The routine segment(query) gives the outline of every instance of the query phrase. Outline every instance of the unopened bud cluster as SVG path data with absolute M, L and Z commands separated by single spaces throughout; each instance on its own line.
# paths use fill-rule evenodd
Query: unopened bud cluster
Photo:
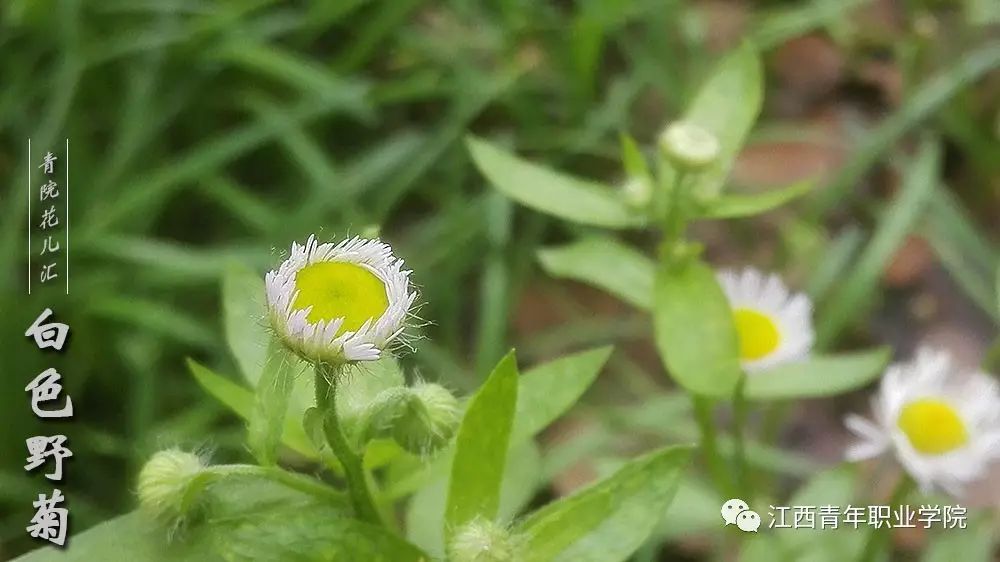
M 186 517 L 192 508 L 189 491 L 197 476 L 207 468 L 202 459 L 195 454 L 174 448 L 156 452 L 142 468 L 138 477 L 137 492 L 141 508 L 156 517 L 164 520 L 176 522 Z
M 477 518 L 458 529 L 447 547 L 450 562 L 514 562 L 520 559 L 518 555 L 518 541 L 516 536 L 512 535 L 508 529 L 494 522 L 481 518 Z
M 659 136 L 658 143 L 663 152 L 675 166 L 682 170 L 694 171 L 702 169 L 714 163 L 718 156 L 720 151 L 719 141 L 712 133 L 693 123 L 682 121 L 678 121 L 667 126 Z
M 406 450 L 417 455 L 433 453 L 449 443 L 460 423 L 460 410 L 458 400 L 443 386 L 433 383 L 420 382 L 411 387 L 400 387 L 388 389 L 379 394 L 368 406 L 365 413 L 361 440 L 365 441 L 374 437 L 390 437 Z

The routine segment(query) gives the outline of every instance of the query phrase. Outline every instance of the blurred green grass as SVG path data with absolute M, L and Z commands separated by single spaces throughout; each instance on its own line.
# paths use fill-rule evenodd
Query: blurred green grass
M 77 530 L 132 506 L 131 477 L 151 451 L 177 443 L 214 448 L 220 458 L 243 456 L 241 427 L 193 385 L 183 369 L 186 355 L 227 373 L 235 370 L 221 343 L 218 276 L 234 260 L 265 272 L 290 242 L 313 233 L 333 238 L 379 229 L 412 269 L 422 293 L 420 353 L 403 359 L 418 373 L 467 390 L 516 342 L 530 360 L 594 342 L 631 341 L 645 328 L 626 316 L 598 317 L 567 293 L 545 288 L 560 325 L 525 334 L 511 330 L 518 303 L 538 278 L 535 253 L 542 243 L 567 238 L 566 227 L 516 207 L 491 191 L 474 171 L 460 141 L 469 130 L 496 138 L 559 167 L 616 180 L 619 131 L 628 131 L 648 142 L 667 118 L 678 113 L 718 47 L 710 8 L 676 0 L 582 0 L 577 2 L 376 0 L 317 2 L 161 0 L 157 1 L 9 0 L 0 7 L 0 174 L 5 179 L 0 235 L 3 386 L 0 393 L 0 558 L 32 547 L 22 529 L 42 482 L 20 469 L 24 437 L 53 429 L 34 420 L 21 387 L 45 366 L 59 367 L 78 409 L 73 423 L 61 424 L 75 453 L 65 484 Z M 815 270 L 809 285 L 824 293 L 842 278 L 905 199 L 888 198 L 862 181 L 877 164 L 903 165 L 907 137 L 922 128 L 945 138 L 947 183 L 933 190 L 919 230 L 968 299 L 996 318 L 994 287 L 998 198 L 994 88 L 970 86 L 1000 59 L 987 27 L 963 18 L 961 3 L 913 2 L 900 29 L 881 37 L 846 16 L 865 1 L 765 2 L 753 8 L 743 33 L 771 52 L 794 37 L 817 30 L 831 37 L 850 63 L 887 55 L 904 67 L 904 99 L 889 117 L 858 133 L 839 177 L 776 243 L 774 266 Z M 45 289 L 25 298 L 24 147 L 29 136 L 38 148 L 72 139 L 72 294 Z M 68 354 L 53 359 L 31 348 L 22 331 L 46 305 L 69 321 L 75 334 Z M 851 284 L 854 302 L 873 302 L 888 255 L 877 254 Z M 613 361 L 613 374 L 636 399 L 648 388 L 643 366 L 624 356 Z M 942 46 L 922 36 L 912 23 L 929 14 L 953 33 Z M 867 307 L 838 320 L 864 334 Z M 897 247 L 908 231 L 892 232 L 882 246 Z M 759 137 L 782 125 L 765 119 Z

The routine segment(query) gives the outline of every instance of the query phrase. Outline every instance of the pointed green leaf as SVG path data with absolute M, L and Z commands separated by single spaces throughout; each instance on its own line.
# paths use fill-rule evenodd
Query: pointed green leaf
M 694 182 L 694 192 L 708 196 L 717 194 L 721 191 L 735 159 L 742 147 L 760 112 L 763 94 L 763 85 L 761 64 L 758 53 L 747 44 L 725 57 L 716 65 L 684 114 L 683 120 L 698 125 L 714 135 L 719 141 L 720 151 L 716 162 L 698 174 Z
M 516 525 L 515 531 L 523 536 L 523 562 L 615 562 L 624 560 L 643 544 L 665 512 L 676 490 L 680 475 L 690 456 L 690 447 L 670 447 L 633 459 L 610 477 L 568 497 L 558 500 L 538 510 Z
M 513 449 L 537 434 L 572 406 L 594 381 L 613 350 L 609 345 L 569 355 L 533 367 L 520 376 L 514 424 L 510 439 L 510 444 Z M 428 481 L 432 475 L 448 469 L 451 451 L 440 454 L 430 465 L 425 463 L 412 468 L 386 491 L 391 498 L 405 495 Z
M 255 406 L 255 401 L 253 392 L 203 366 L 192 359 L 188 359 L 187 363 L 190 371 L 195 379 L 203 389 L 245 420 L 250 420 Z M 283 425 L 282 442 L 289 447 L 307 458 L 314 459 L 318 457 L 318 453 L 308 437 L 302 425 L 302 420 L 287 417 Z
M 757 215 L 781 206 L 790 201 L 810 191 L 814 185 L 813 180 L 803 180 L 782 188 L 773 189 L 765 192 L 750 194 L 725 193 L 707 203 L 701 214 L 704 218 L 733 218 Z
M 817 356 L 798 362 L 782 364 L 748 377 L 745 388 L 745 396 L 749 399 L 766 400 L 833 396 L 863 387 L 879 376 L 891 359 L 891 349 L 884 347 L 868 351 L 824 356 Z
M 445 518 L 449 474 L 443 473 L 414 494 L 407 505 L 406 514 L 406 535 L 409 540 L 422 549 L 432 555 L 444 558 L 444 530 L 440 523 Z M 507 456 L 504 472 L 497 518 L 501 521 L 511 520 L 535 494 L 540 484 L 541 454 L 536 444 L 529 440 L 513 446 Z
M 626 174 L 630 177 L 648 179 L 651 177 L 649 166 L 638 144 L 634 138 L 628 134 L 622 133 L 620 136 L 623 166 Z
M 276 339 L 272 339 L 268 352 L 268 356 L 256 390 L 255 402 L 249 422 L 248 431 L 248 446 L 260 464 L 266 466 L 276 464 L 278 448 L 282 437 L 289 405 L 289 397 L 296 377 L 302 374 L 301 364 Z
M 656 345 L 669 372 L 679 385 L 691 392 L 714 397 L 731 397 L 742 374 L 738 359 L 738 341 L 730 307 L 712 269 L 700 262 L 691 261 L 673 266 L 661 265 L 656 275 L 654 294 L 654 330 Z
M 477 517 L 482 517 L 491 520 L 496 516 L 499 505 L 503 474 L 517 401 L 519 377 L 513 350 L 503 358 L 480 389 L 470 400 L 457 435 L 448 493 L 448 501 L 445 522 L 445 536 L 450 537 L 454 530 Z
M 233 263 L 225 271 L 222 281 L 222 294 L 223 320 L 226 342 L 243 376 L 252 386 L 256 386 L 264 367 L 271 335 L 266 324 L 265 288 L 263 279 L 245 266 Z
M 520 378 L 511 440 L 512 444 L 516 444 L 537 434 L 570 408 L 578 400 L 594 381 L 613 351 L 613 346 L 604 346 L 565 356 L 536 366 L 526 371 Z
M 651 307 L 655 265 L 652 260 L 634 249 L 608 237 L 589 237 L 563 246 L 541 249 L 538 254 L 539 261 L 546 272 L 555 277 L 571 279 L 597 287 L 640 309 L 647 310 Z
M 573 177 L 527 161 L 485 140 L 469 137 L 465 141 L 477 167 L 498 190 L 521 204 L 540 212 L 578 223 L 611 228 L 625 228 L 641 226 L 643 222 L 642 218 L 633 213 L 616 190 L 593 181 Z

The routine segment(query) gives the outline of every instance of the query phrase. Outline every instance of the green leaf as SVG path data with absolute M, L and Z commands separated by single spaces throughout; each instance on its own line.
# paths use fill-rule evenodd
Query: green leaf
M 964 206 L 945 184 L 941 183 L 931 196 L 928 206 L 933 212 L 925 213 L 920 233 L 930 244 L 940 263 L 959 287 L 984 311 L 1000 323 L 1000 314 L 994 289 L 994 277 L 997 265 L 1000 260 L 1000 249 L 993 243 Z
M 248 434 L 248 445 L 258 462 L 263 466 L 276 465 L 278 448 L 282 438 L 289 402 L 289 397 L 296 377 L 302 373 L 300 363 L 284 347 L 277 339 L 272 339 L 268 353 L 268 357 L 257 387 L 254 408 L 249 421 Z
M 279 560 L 291 562 L 315 562 L 325 560 L 361 560 L 376 562 L 427 561 L 428 557 L 417 548 L 383 529 L 352 519 L 342 508 L 303 500 L 292 501 L 283 498 L 267 503 L 257 502 L 254 509 L 241 512 L 229 511 L 223 515 L 216 513 L 213 519 L 195 524 L 193 531 L 170 540 L 169 530 L 139 511 L 110 520 L 72 538 L 67 550 L 41 549 L 16 560 L 22 562 L 77 561 L 82 562 L 132 560 L 147 562 L 221 562 L 225 560 Z
M 214 372 L 191 359 L 187 359 L 188 369 L 202 388 L 243 419 L 250 420 L 255 404 L 254 395 L 252 391 Z M 300 419 L 289 417 L 285 420 L 282 435 L 282 443 L 304 456 L 311 459 L 319 458 L 318 452 L 306 434 Z
M 746 538 L 743 542 L 742 550 L 740 551 L 739 562 L 773 562 L 776 560 L 790 560 L 787 553 L 780 542 L 775 537 L 759 532 Z M 807 562 L 800 559 L 795 559 L 801 562 Z
M 535 366 L 524 373 L 519 380 L 519 385 L 511 439 L 513 446 L 532 437 L 554 421 L 574 404 L 594 381 L 613 351 L 613 347 L 605 346 L 569 355 Z
M 651 306 L 655 265 L 652 260 L 634 249 L 608 237 L 589 237 L 563 246 L 542 249 L 538 253 L 538 259 L 545 271 L 555 277 L 575 280 L 600 288 L 638 308 L 648 310 Z
M 634 138 L 628 134 L 622 133 L 620 136 L 623 166 L 626 173 L 629 177 L 647 179 L 651 178 L 651 173 L 647 162 L 638 144 Z
M 871 0 L 808 0 L 808 1 L 780 7 L 765 11 L 748 26 L 751 39 L 755 45 L 764 50 L 779 46 L 793 38 L 805 35 L 814 29 L 833 26 L 844 21 L 857 6 L 871 2 Z
M 795 398 L 810 398 L 832 396 L 863 387 L 879 376 L 891 359 L 891 351 L 887 346 L 868 351 L 825 356 L 817 356 L 798 362 L 782 364 L 747 377 L 745 395 L 748 399 L 769 400 Z
M 369 524 L 319 506 L 285 506 L 263 509 L 254 517 L 232 524 L 220 538 L 219 547 L 228 560 L 267 560 L 295 562 L 310 562 L 352 560 L 362 560 L 366 562 L 426 562 L 430 558 L 416 547 L 393 534 L 386 528 Z
M 304 97 L 316 96 L 345 109 L 356 117 L 363 119 L 370 118 L 372 114 L 372 109 L 367 99 L 368 88 L 364 83 L 354 80 L 342 78 L 332 73 L 327 65 L 321 64 L 313 59 L 300 56 L 292 52 L 283 50 L 269 43 L 259 43 L 242 38 L 226 43 L 212 51 L 209 56 L 248 70 L 259 77 L 266 76 L 285 83 L 300 91 Z
M 845 165 L 841 166 L 837 175 L 815 200 L 815 212 L 817 216 L 840 204 L 855 186 L 861 185 L 863 177 L 897 142 L 905 133 L 931 115 L 963 88 L 977 80 L 981 76 L 1000 66 L 1000 41 L 994 40 L 970 52 L 952 59 L 952 63 L 944 66 L 940 72 L 914 87 L 896 112 L 888 118 L 881 120 L 876 128 L 866 134 L 856 146 L 854 153 Z
M 706 81 L 699 89 L 682 118 L 686 122 L 694 123 L 714 135 L 719 140 L 720 150 L 716 162 L 698 174 L 693 183 L 693 191 L 703 196 L 710 196 L 720 193 L 735 159 L 753 126 L 761 109 L 763 90 L 761 63 L 757 52 L 748 45 L 744 45 L 721 60 L 714 68 Z M 665 185 L 671 185 L 673 180 L 667 179 Z
M 491 520 L 496 516 L 500 498 L 503 474 L 517 401 L 519 377 L 513 350 L 503 358 L 483 385 L 470 400 L 457 435 L 448 493 L 448 502 L 445 520 L 445 536 L 450 537 L 453 531 L 478 516 Z
M 668 507 L 679 482 L 681 471 L 690 458 L 690 447 L 668 447 L 632 460 L 610 477 L 568 497 L 556 501 L 538 510 L 516 525 L 515 531 L 524 537 L 524 562 L 548 562 L 552 561 L 579 562 L 614 562 L 626 559 L 645 541 Z
M 929 201 L 940 176 L 941 151 L 939 143 L 932 139 L 923 143 L 904 180 L 901 192 L 882 216 L 869 244 L 862 252 L 847 278 L 842 281 L 820 311 L 817 329 L 817 347 L 825 348 L 856 315 L 862 312 L 876 289 L 883 270 L 912 229 Z
M 858 473 L 856 465 L 847 464 L 821 471 L 812 476 L 788 501 L 786 505 L 793 506 L 816 506 L 833 505 L 842 507 L 853 504 Z M 799 551 L 812 549 L 810 547 L 832 532 L 828 529 L 820 529 L 818 519 L 816 529 L 790 528 L 773 529 L 775 535 L 786 547 Z M 790 522 L 793 515 L 790 510 L 786 515 Z
M 955 561 L 970 562 L 990 562 L 995 560 L 995 546 L 998 534 L 994 523 L 988 513 L 984 513 L 979 516 L 971 518 L 966 529 L 944 529 L 931 535 L 932 539 L 920 558 L 920 562 L 951 562 Z
M 827 242 L 820 252 L 812 258 L 812 265 L 809 270 L 805 293 L 815 302 L 820 302 L 836 285 L 846 274 L 853 264 L 853 260 L 857 255 L 863 241 L 863 236 L 859 228 L 851 226 L 838 233 L 834 239 Z
M 702 211 L 702 216 L 706 218 L 733 218 L 757 215 L 778 207 L 810 191 L 814 184 L 814 180 L 803 180 L 782 188 L 775 189 L 755 194 L 722 194 L 716 199 L 710 200 Z
M 642 218 L 634 214 L 615 190 L 593 181 L 572 177 L 527 161 L 485 140 L 467 137 L 466 144 L 477 167 L 498 190 L 521 204 L 540 212 L 578 223 L 617 229 L 641 226 L 643 222 Z
M 336 399 L 343 429 L 352 442 L 359 439 L 359 432 L 368 425 L 369 407 L 384 390 L 405 386 L 405 377 L 396 359 L 387 354 L 376 361 L 362 363 L 350 368 L 343 374 L 344 378 L 339 387 Z M 314 405 L 314 398 L 309 397 L 309 404 Z
M 71 536 L 65 551 L 50 547 L 39 549 L 19 558 L 18 562 L 83 562 L 106 561 L 175 562 L 221 562 L 225 560 L 301 560 L 310 562 L 327 558 L 317 557 L 307 558 L 284 556 L 271 557 L 238 555 L 238 551 L 256 552 L 255 548 L 270 550 L 296 548 L 302 554 L 319 544 L 345 551 L 354 547 L 352 534 L 357 534 L 359 548 L 369 548 L 372 543 L 386 542 L 383 552 L 406 552 L 394 548 L 400 541 L 382 532 L 376 534 L 350 518 L 350 507 L 346 502 L 339 504 L 326 499 L 319 501 L 312 497 L 269 480 L 256 477 L 239 476 L 216 481 L 205 493 L 205 500 L 211 505 L 211 517 L 193 520 L 179 533 L 143 512 L 137 511 L 117 517 Z M 300 513 L 301 521 L 283 520 L 294 513 Z M 397 559 L 382 557 L 387 562 Z M 399 560 L 417 560 L 411 557 Z
M 161 335 L 174 339 L 186 345 L 213 348 L 219 344 L 215 331 L 209 328 L 202 320 L 166 303 L 124 295 L 107 295 L 88 299 L 86 305 L 86 315 L 99 317 L 128 324 L 145 333 Z
M 671 376 L 684 388 L 693 393 L 718 397 L 731 397 L 742 374 L 738 359 L 738 342 L 730 306 L 711 269 L 703 263 L 693 260 L 679 265 L 661 265 L 657 272 L 654 293 L 654 332 L 657 348 Z
M 430 554 L 443 558 L 445 550 L 444 544 L 445 538 L 441 522 L 445 516 L 449 474 L 441 473 L 435 479 L 414 494 L 407 505 L 406 514 L 406 533 L 409 540 Z M 511 520 L 535 494 L 540 484 L 541 454 L 535 442 L 530 440 L 513 446 L 507 456 L 504 472 L 497 518 L 501 521 Z
M 265 322 L 265 288 L 263 279 L 248 268 L 239 264 L 232 264 L 225 270 L 222 280 L 222 295 L 223 319 L 226 341 L 232 354 L 244 377 L 252 386 L 256 386 L 264 366 L 271 337 Z
M 92 562 L 98 560 L 134 560 L 148 562 L 221 562 L 222 557 L 206 548 L 210 542 L 200 535 L 196 540 L 169 541 L 167 530 L 144 513 L 132 512 L 101 523 L 81 533 L 74 533 L 68 541 L 69 547 L 62 551 L 51 547 L 38 549 L 14 560 L 14 562 Z
M 594 381 L 612 351 L 612 347 L 601 347 L 566 356 L 533 367 L 520 376 L 514 424 L 510 439 L 510 448 L 515 448 L 538 433 L 571 407 Z M 385 492 L 388 497 L 398 497 L 410 492 L 427 483 L 436 474 L 449 473 L 452 449 L 441 454 L 430 464 L 424 463 L 408 469 L 403 476 L 399 476 Z
M 818 515 L 816 515 L 816 529 L 791 528 L 771 529 L 768 534 L 779 541 L 778 547 L 788 555 L 784 559 L 810 562 L 837 562 L 847 559 L 858 559 L 868 535 L 845 526 L 835 529 L 822 529 Z M 856 492 L 859 474 L 857 465 L 846 464 L 818 472 L 803 485 L 784 505 L 793 506 L 835 506 L 840 509 L 848 505 L 857 505 Z M 786 522 L 793 523 L 794 514 L 792 509 L 785 514 Z
M 660 540 L 673 539 L 699 533 L 712 532 L 717 531 L 720 520 L 720 507 L 724 500 L 720 499 L 719 493 L 710 485 L 695 475 L 683 474 L 675 496 L 667 509 L 663 519 L 657 526 L 655 534 Z

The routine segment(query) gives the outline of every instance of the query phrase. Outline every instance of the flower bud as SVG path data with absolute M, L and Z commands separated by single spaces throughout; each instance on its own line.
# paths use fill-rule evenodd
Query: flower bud
M 622 185 L 622 194 L 625 201 L 632 209 L 639 210 L 645 209 L 651 203 L 653 192 L 652 185 L 648 179 L 637 177 L 630 177 Z
M 666 127 L 659 137 L 658 142 L 661 149 L 668 158 L 679 168 L 692 171 L 703 169 L 715 161 L 720 151 L 719 141 L 712 133 L 693 123 L 680 121 L 673 123 Z
M 157 517 L 169 520 L 178 521 L 187 516 L 191 508 L 189 494 L 191 485 L 195 482 L 196 477 L 205 470 L 206 466 L 197 455 L 174 448 L 156 452 L 139 472 L 137 490 L 140 506 Z
M 415 454 L 424 454 L 436 451 L 446 445 L 454 434 L 460 422 L 460 412 L 458 400 L 446 389 L 440 385 L 431 383 L 420 383 L 409 389 L 408 400 L 401 400 L 393 422 L 392 435 L 398 444 L 408 451 Z
M 518 555 L 517 540 L 503 527 L 491 521 L 481 518 L 477 518 L 458 529 L 448 546 L 449 561 L 458 562 L 513 562 L 519 559 Z

